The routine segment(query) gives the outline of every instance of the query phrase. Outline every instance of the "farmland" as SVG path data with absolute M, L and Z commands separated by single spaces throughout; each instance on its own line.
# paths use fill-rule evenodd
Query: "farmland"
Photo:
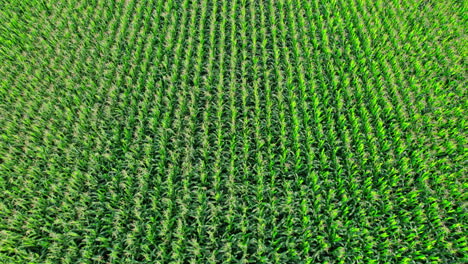
M 228 0 L 217 1 L 167 0 L 83 0 L 73 1 L 25 0 L 0 1 L 0 263 L 463 263 L 468 261 L 466 192 L 467 182 L 467 71 L 466 2 L 451 0 L 373 0 Z

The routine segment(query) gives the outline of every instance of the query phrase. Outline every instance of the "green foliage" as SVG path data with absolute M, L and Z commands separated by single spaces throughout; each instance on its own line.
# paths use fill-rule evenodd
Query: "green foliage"
M 467 259 L 466 223 L 467 145 L 465 114 L 467 107 L 465 7 L 460 1 L 267 0 L 195 1 L 185 0 L 85 1 L 14 0 L 0 3 L 0 263 L 464 263 Z

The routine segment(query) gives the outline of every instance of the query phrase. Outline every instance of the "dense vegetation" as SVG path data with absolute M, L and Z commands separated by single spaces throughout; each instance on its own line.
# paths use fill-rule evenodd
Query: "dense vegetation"
M 226 0 L 222 1 L 162 0 L 115 1 L 99 0 L 62 1 L 36 0 L 0 0 L 0 263 L 460 263 L 468 261 L 466 192 L 468 163 L 466 126 L 467 94 L 466 2 L 451 0 L 326 0 Z

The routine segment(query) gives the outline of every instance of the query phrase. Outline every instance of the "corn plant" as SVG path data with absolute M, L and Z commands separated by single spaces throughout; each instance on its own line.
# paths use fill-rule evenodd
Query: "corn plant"
M 0 0 L 0 221 L 0 263 L 467 263 L 466 208 L 467 143 L 465 113 L 467 108 L 465 6 L 461 1 L 265 0 L 198 1 L 180 0 L 105 1 Z

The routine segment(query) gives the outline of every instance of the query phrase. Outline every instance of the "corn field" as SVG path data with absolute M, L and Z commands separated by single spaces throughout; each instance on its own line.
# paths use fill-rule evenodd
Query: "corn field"
M 467 229 L 468 141 L 466 120 L 467 100 L 467 2 L 452 0 L 219 0 L 76 0 L 0 0 L 0 263 L 285 263 L 466 263 L 468 259 Z

